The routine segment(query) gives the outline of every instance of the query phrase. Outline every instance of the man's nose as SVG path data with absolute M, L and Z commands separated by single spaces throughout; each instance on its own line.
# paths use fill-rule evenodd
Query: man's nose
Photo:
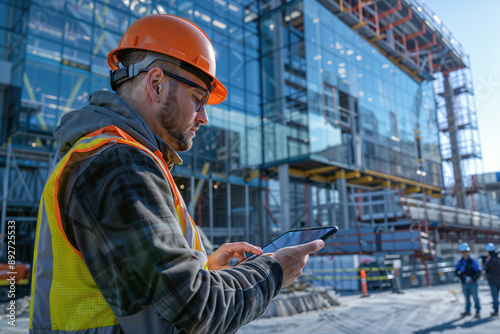
M 205 125 L 207 124 L 209 120 L 208 117 L 206 110 L 206 109 L 205 105 L 197 114 L 196 119 L 195 119 L 197 123 Z

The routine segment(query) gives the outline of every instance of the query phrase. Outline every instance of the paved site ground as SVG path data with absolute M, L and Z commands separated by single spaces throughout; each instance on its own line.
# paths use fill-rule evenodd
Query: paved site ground
M 404 294 L 393 294 L 389 292 L 375 293 L 366 298 L 362 298 L 358 295 L 340 296 L 341 305 L 328 309 L 290 317 L 259 319 L 241 329 L 237 334 L 253 334 L 282 333 L 297 334 L 312 333 L 316 334 L 331 333 L 361 333 L 365 334 L 376 333 L 411 333 L 416 334 L 439 333 L 467 333 L 496 334 L 500 333 L 500 318 L 490 318 L 491 306 L 491 298 L 488 285 L 483 282 L 479 287 L 479 294 L 482 306 L 481 319 L 475 319 L 471 316 L 462 318 L 460 314 L 464 308 L 464 300 L 459 284 L 440 285 L 428 288 L 414 288 L 404 290 Z M 27 333 L 29 324 L 29 310 L 26 306 L 27 300 L 18 303 L 20 313 L 16 314 L 16 327 L 10 326 L 3 309 L 0 320 L 0 333 Z
M 289 317 L 259 319 L 242 328 L 237 334 L 256 334 L 279 333 L 297 334 L 312 333 L 316 334 L 331 333 L 361 333 L 365 334 L 374 333 L 412 333 L 416 334 L 439 333 L 467 333 L 496 334 L 500 333 L 500 317 L 490 318 L 489 316 L 492 309 L 490 292 L 488 284 L 482 283 L 479 287 L 479 295 L 481 303 L 481 319 L 459 316 L 464 309 L 464 298 L 459 284 L 451 284 L 432 287 L 406 289 L 403 294 L 394 294 L 390 292 L 384 292 L 373 294 L 366 298 L 361 299 L 359 295 L 340 297 L 341 305 L 325 310 Z

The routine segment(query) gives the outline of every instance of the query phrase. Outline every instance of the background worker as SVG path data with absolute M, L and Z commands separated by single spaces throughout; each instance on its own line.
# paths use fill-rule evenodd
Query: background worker
M 107 56 L 111 69 L 111 86 L 117 93 L 102 91 L 92 93 L 87 107 L 66 114 L 53 134 L 59 142 L 61 159 L 50 175 L 44 189 L 40 206 L 35 251 L 30 318 L 30 333 L 130 333 L 234 333 L 242 326 L 263 314 L 272 298 L 299 276 L 310 254 L 320 249 L 325 244 L 320 240 L 294 247 L 285 248 L 234 267 L 228 265 L 232 258 L 244 259 L 246 253 L 263 254 L 259 248 L 243 242 L 223 245 L 208 258 L 197 231 L 170 173 L 170 169 L 181 160 L 176 151 L 189 151 L 197 130 L 209 121 L 204 105 L 221 103 L 227 95 L 226 89 L 216 78 L 214 50 L 206 34 L 191 22 L 171 15 L 152 15 L 137 20 L 127 29 L 118 47 Z
M 486 250 L 488 253 L 485 268 L 484 268 L 488 282 L 490 286 L 493 304 L 493 311 L 491 314 L 492 317 L 499 317 L 499 302 L 500 280 L 500 259 L 493 243 L 488 243 L 486 246 Z
M 480 301 L 478 295 L 478 290 L 477 279 L 480 277 L 481 269 L 478 262 L 470 257 L 470 246 L 465 242 L 459 245 L 459 249 L 462 254 L 462 258 L 457 263 L 455 269 L 455 273 L 460 279 L 462 283 L 462 289 L 465 299 L 465 311 L 460 316 L 466 316 L 470 315 L 471 305 L 470 297 L 472 296 L 474 300 L 474 304 L 476 311 L 475 318 L 480 318 L 480 308 L 481 310 Z

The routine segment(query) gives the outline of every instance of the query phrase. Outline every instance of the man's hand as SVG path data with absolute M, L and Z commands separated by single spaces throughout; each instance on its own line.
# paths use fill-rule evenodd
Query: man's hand
M 209 270 L 218 270 L 233 267 L 228 264 L 232 258 L 237 257 L 239 262 L 245 259 L 245 252 L 250 253 L 257 255 L 261 255 L 263 252 L 259 247 L 249 244 L 245 242 L 238 242 L 236 243 L 227 243 L 222 245 L 212 254 L 208 257 L 207 266 Z
M 270 255 L 274 259 L 279 262 L 283 270 L 284 275 L 283 282 L 283 288 L 294 282 L 302 273 L 302 268 L 306 265 L 309 255 L 319 250 L 324 247 L 324 240 L 317 240 L 301 245 L 283 248 Z

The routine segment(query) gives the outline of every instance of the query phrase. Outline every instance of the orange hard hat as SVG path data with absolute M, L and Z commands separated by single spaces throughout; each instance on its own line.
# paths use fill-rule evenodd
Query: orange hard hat
M 184 69 L 196 75 L 207 84 L 210 94 L 207 104 L 217 104 L 223 102 L 227 95 L 227 90 L 216 77 L 216 66 L 214 49 L 207 35 L 197 26 L 191 22 L 176 16 L 165 14 L 154 14 L 136 20 L 125 32 L 117 48 L 111 51 L 107 57 L 108 64 L 113 71 L 119 70 L 120 52 L 129 49 L 135 49 L 151 51 L 172 57 L 180 61 L 179 66 Z

